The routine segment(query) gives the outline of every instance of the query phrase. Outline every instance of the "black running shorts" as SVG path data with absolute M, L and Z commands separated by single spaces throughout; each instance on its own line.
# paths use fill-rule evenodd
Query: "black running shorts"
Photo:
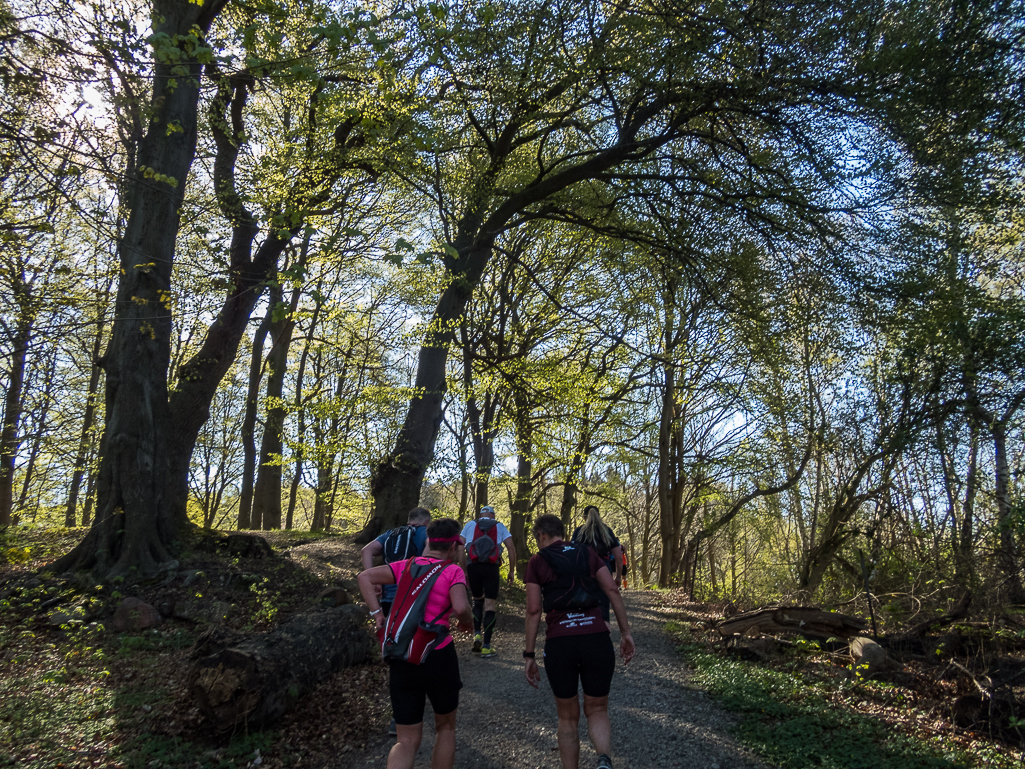
M 593 697 L 608 696 L 615 667 L 615 653 L 609 632 L 601 632 L 582 635 L 560 636 L 546 640 L 543 654 L 545 671 L 554 696 L 561 699 L 577 698 L 578 694 L 578 679 L 585 695 Z
M 477 598 L 484 597 L 490 599 L 497 599 L 499 594 L 500 580 L 500 564 L 482 563 L 469 563 L 467 569 L 467 580 L 473 597 Z
M 445 715 L 457 709 L 462 682 L 460 678 L 458 660 L 454 641 L 442 649 L 432 651 L 421 665 L 416 665 L 403 661 L 389 660 L 390 672 L 389 689 L 394 718 L 397 724 L 414 725 L 423 722 L 426 700 L 429 696 L 435 715 Z

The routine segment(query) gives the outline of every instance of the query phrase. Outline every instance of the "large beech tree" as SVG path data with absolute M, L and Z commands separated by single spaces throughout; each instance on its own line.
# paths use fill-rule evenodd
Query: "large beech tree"
M 340 108 L 338 80 L 352 60 L 338 54 L 342 38 L 365 25 L 359 17 L 335 18 L 303 7 L 267 6 L 265 16 L 251 9 L 239 9 L 231 21 L 249 30 L 266 31 L 263 49 L 246 37 L 247 56 L 240 63 L 216 53 L 207 37 L 230 1 L 155 0 L 152 7 L 151 63 L 152 85 L 147 107 L 136 111 L 141 133 L 129 157 L 124 206 L 130 214 L 117 248 L 121 270 L 110 342 L 101 362 L 106 374 L 105 413 L 94 527 L 78 547 L 54 565 L 56 569 L 88 568 L 100 574 L 153 574 L 175 565 L 171 546 L 187 523 L 188 474 L 192 452 L 220 381 L 231 366 L 253 310 L 288 243 L 310 223 L 312 210 L 322 215 L 338 211 L 331 199 L 336 185 L 350 171 L 363 178 L 371 167 L 351 159 L 350 152 L 364 143 L 366 127 L 375 121 L 358 121 L 358 99 L 350 96 Z M 178 368 L 172 389 L 168 385 L 173 300 L 172 269 L 201 122 L 201 89 L 207 82 L 214 87 L 206 109 L 213 162 L 210 172 L 214 200 L 229 231 L 224 299 L 196 354 Z M 291 86 L 277 104 L 284 113 L 278 128 L 269 115 L 271 135 L 264 144 L 271 157 L 248 175 L 244 187 L 236 181 L 239 159 L 250 138 L 250 99 L 261 78 Z M 298 63 L 292 45 L 303 49 L 306 63 L 319 55 L 325 74 Z M 346 77 L 344 86 L 354 92 L 368 85 Z M 263 207 L 262 212 L 251 211 L 252 200 Z
M 721 4 L 713 15 L 703 2 L 616 6 L 582 0 L 574 3 L 493 3 L 479 7 L 455 7 L 429 18 L 407 42 L 427 59 L 420 71 L 425 105 L 413 130 L 422 160 L 403 173 L 409 188 L 429 197 L 439 213 L 436 232 L 446 279 L 419 351 L 415 391 L 392 452 L 378 464 L 371 485 L 376 510 L 361 539 L 398 523 L 418 499 L 442 421 L 448 353 L 467 304 L 488 263 L 498 235 L 536 217 L 588 218 L 580 203 L 598 198 L 614 208 L 619 198 L 600 192 L 640 182 L 661 187 L 666 197 L 708 200 L 773 230 L 799 226 L 827 233 L 830 212 L 857 207 L 851 151 L 892 126 L 897 140 L 911 136 L 909 115 L 934 107 L 935 78 L 956 73 L 973 89 L 986 76 L 957 24 L 926 35 L 922 26 L 932 10 L 920 7 L 887 14 L 858 5 L 847 8 L 819 0 L 780 5 Z M 930 52 L 927 61 L 912 61 L 903 51 L 909 36 L 922 43 L 912 50 Z M 959 15 L 961 5 L 939 3 L 935 11 Z M 916 142 L 937 123 L 931 112 L 929 126 L 915 128 Z M 984 33 L 974 19 L 969 35 Z M 1002 54 L 984 45 L 991 58 Z

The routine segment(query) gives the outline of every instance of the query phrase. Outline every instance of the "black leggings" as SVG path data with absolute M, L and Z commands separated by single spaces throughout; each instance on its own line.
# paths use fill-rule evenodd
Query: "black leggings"
M 562 699 L 578 697 L 578 679 L 585 695 L 593 697 L 608 696 L 615 667 L 615 654 L 610 633 L 606 632 L 562 636 L 546 639 L 543 655 L 545 671 L 555 697 Z
M 445 715 L 456 710 L 462 685 L 454 641 L 443 648 L 431 651 L 422 664 L 415 665 L 405 661 L 389 660 L 390 670 L 389 689 L 394 717 L 398 725 L 415 725 L 423 721 L 426 700 L 429 696 L 435 715 Z

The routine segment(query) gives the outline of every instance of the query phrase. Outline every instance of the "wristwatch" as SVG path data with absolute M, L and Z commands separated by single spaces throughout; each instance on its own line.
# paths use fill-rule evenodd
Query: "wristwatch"
M 534 659 L 535 657 L 535 652 L 531 651 L 523 651 L 523 658 L 526 659 Z

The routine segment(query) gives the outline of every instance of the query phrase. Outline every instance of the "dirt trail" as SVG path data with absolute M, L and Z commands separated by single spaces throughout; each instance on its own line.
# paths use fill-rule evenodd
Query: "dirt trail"
M 613 761 L 615 769 L 752 769 L 765 766 L 741 749 L 726 732 L 730 718 L 703 693 L 689 687 L 687 673 L 662 627 L 666 619 L 657 608 L 658 593 L 628 590 L 624 594 L 638 654 L 628 666 L 618 660 L 610 698 L 610 713 L 613 729 Z M 457 729 L 456 769 L 561 769 L 556 743 L 556 717 L 554 700 L 543 673 L 540 691 L 532 688 L 525 681 L 520 653 L 523 647 L 522 607 L 501 605 L 494 641 L 500 656 L 484 659 L 472 655 L 467 635 L 457 637 L 463 683 Z M 345 756 L 349 767 L 384 767 L 392 741 L 383 732 L 379 738 L 372 738 L 365 751 Z M 433 743 L 433 716 L 428 702 L 424 742 L 414 766 L 430 767 L 430 750 Z M 587 740 L 585 722 L 581 719 L 581 769 L 594 767 L 597 757 Z M 537 649 L 543 646 L 543 622 Z M 618 650 L 618 631 L 612 631 Z

